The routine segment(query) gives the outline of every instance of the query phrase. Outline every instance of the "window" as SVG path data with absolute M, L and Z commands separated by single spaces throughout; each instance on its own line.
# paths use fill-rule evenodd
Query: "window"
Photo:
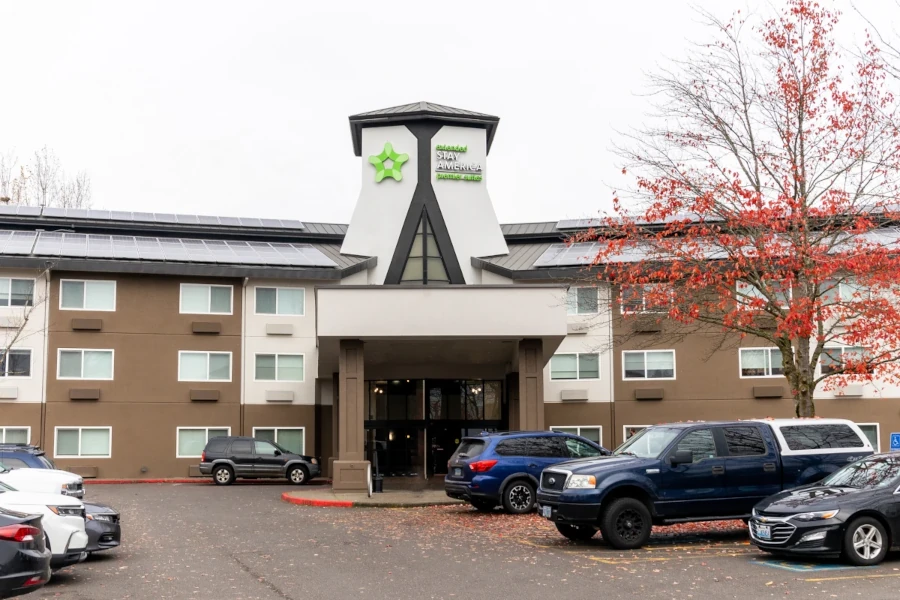
M 848 278 L 839 282 L 835 280 L 826 280 L 820 283 L 819 291 L 820 289 L 821 300 L 824 305 L 829 305 L 839 303 L 846 303 L 863 302 L 869 300 L 872 292 L 867 287 L 858 283 L 855 278 Z
M 76 458 L 80 457 L 111 458 L 111 427 L 56 427 L 55 431 L 54 458 Z
M 602 426 L 555 426 L 550 428 L 551 431 L 563 433 L 568 433 L 574 435 L 578 435 L 596 443 L 602 445 Z
M 235 456 L 240 455 L 246 456 L 252 454 L 252 445 L 250 440 L 236 440 L 231 444 L 230 454 Z
M 34 293 L 35 281 L 30 279 L 0 278 L 0 307 L 34 306 Z
M 571 315 L 578 314 L 597 314 L 599 309 L 598 302 L 598 289 L 593 287 L 569 287 L 567 294 L 567 313 Z
M 623 441 L 626 441 L 641 431 L 650 426 L 648 425 L 623 425 Z
M 252 431 L 255 438 L 272 442 L 293 453 L 301 455 L 305 454 L 305 428 L 301 427 L 272 428 L 260 428 L 254 427 Z
M 299 354 L 255 354 L 255 380 L 260 381 L 289 381 L 300 382 L 304 381 L 304 356 Z
M 569 438 L 565 438 L 565 444 L 569 458 L 584 458 L 600 456 L 602 454 L 599 450 L 580 440 Z
M 428 217 L 424 211 L 422 216 L 401 276 L 401 283 L 438 284 L 449 284 L 449 278 Z
M 599 353 L 572 353 L 570 354 L 556 354 L 551 358 L 550 369 L 550 379 L 555 380 L 599 379 L 600 375 L 599 366 Z
M 7 427 L 0 427 L 0 443 L 15 444 L 26 444 L 30 443 L 30 427 L 24 426 L 20 427 L 12 426 Z
M 812 424 L 808 425 L 784 426 L 779 429 L 787 445 L 790 450 L 814 450 L 844 448 L 855 448 L 864 447 L 864 443 L 852 428 L 845 424 Z
M 675 379 L 675 350 L 659 350 L 657 351 L 623 351 L 623 379 Z
M 231 381 L 231 362 L 232 356 L 231 352 L 207 352 L 179 351 L 179 368 L 178 381 Z
M 856 346 L 845 346 L 837 348 L 825 348 L 820 357 L 820 366 L 822 375 L 829 375 L 841 373 L 845 367 L 845 362 L 853 372 L 857 372 L 855 366 L 865 359 L 865 352 L 864 348 Z
M 255 453 L 260 456 L 267 456 L 274 457 L 279 451 L 272 443 L 265 441 L 254 441 Z
M 31 363 L 32 351 L 29 349 L 10 349 L 8 354 L 0 355 L 0 376 L 7 377 L 31 377 Z
M 741 377 L 774 377 L 783 375 L 781 351 L 777 348 L 767 348 L 755 349 L 744 348 L 739 351 L 740 373 Z
M 513 439 L 504 440 L 498 443 L 495 452 L 502 456 L 528 456 L 528 438 L 517 438 Z
M 197 284 L 181 284 L 180 293 L 180 313 L 185 314 L 232 314 L 232 286 Z
M 724 428 L 724 435 L 729 453 L 729 456 L 740 456 L 763 455 L 767 454 L 766 446 L 758 427 L 752 426 L 735 426 Z
M 876 452 L 880 452 L 880 423 L 856 423 L 865 435 Z
M 715 458 L 717 454 L 716 447 L 712 431 L 711 429 L 698 429 L 687 434 L 677 443 L 674 451 L 688 451 L 692 452 L 694 463 L 710 458 Z
M 62 280 L 60 292 L 60 310 L 69 310 L 114 311 L 116 303 L 116 281 L 78 280 Z
M 177 427 L 177 439 L 176 458 L 200 458 L 209 440 L 216 437 L 225 436 L 230 435 L 230 427 L 208 428 Z
M 644 284 L 642 285 L 626 285 L 622 286 L 620 297 L 620 306 L 622 314 L 649 313 L 667 313 L 673 300 L 673 294 L 670 286 L 666 284 Z
M 113 376 L 114 350 L 82 349 L 60 349 L 58 354 L 57 379 L 112 380 Z
M 227 448 L 228 443 L 228 439 L 223 437 L 216 438 L 211 438 L 206 447 L 205 450 L 210 453 L 224 453 Z
M 11 470 L 21 468 L 28 468 L 29 466 L 26 462 L 20 459 L 8 457 L 0 457 L 0 465 L 7 468 Z
M 739 303 L 748 305 L 756 300 L 767 301 L 766 295 L 756 286 L 739 280 L 736 284 L 736 298 Z M 782 308 L 786 308 L 790 305 L 791 295 L 791 289 L 790 285 L 783 282 L 763 282 L 762 285 L 768 292 L 772 294 L 777 305 Z
M 529 439 L 528 456 L 543 458 L 568 458 L 568 452 L 563 443 L 561 437 L 532 437 Z
M 256 314 L 261 314 L 293 316 L 303 316 L 305 312 L 305 289 L 297 288 L 257 287 L 255 295 L 256 301 Z

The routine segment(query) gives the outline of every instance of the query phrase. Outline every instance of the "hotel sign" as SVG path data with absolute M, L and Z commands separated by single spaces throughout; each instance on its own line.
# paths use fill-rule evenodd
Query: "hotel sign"
M 436 148 L 435 174 L 437 180 L 481 181 L 483 177 L 483 167 L 481 163 L 467 160 L 465 156 L 468 146 L 438 144 Z

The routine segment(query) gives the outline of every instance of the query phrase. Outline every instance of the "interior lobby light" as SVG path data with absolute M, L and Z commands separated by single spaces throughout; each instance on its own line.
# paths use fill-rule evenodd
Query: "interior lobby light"
M 390 431 L 389 434 L 389 441 L 393 441 L 394 439 L 394 435 L 393 431 Z

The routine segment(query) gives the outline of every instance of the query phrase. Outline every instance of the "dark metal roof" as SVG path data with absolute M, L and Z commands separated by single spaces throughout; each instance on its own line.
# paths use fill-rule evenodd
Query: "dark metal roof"
M 555 243 L 551 241 L 508 244 L 509 253 L 505 255 L 485 257 L 472 257 L 471 262 L 474 267 L 487 270 L 515 280 L 532 280 L 571 279 L 578 278 L 579 274 L 584 270 L 585 266 L 558 266 L 550 268 L 538 268 L 534 266 L 535 261 L 543 255 Z
M 420 120 L 433 120 L 444 121 L 450 124 L 459 124 L 465 126 L 485 128 L 487 137 L 486 148 L 489 153 L 500 117 L 465 109 L 461 109 L 430 102 L 421 101 L 413 103 L 360 113 L 349 117 L 354 152 L 355 156 L 361 156 L 361 132 L 364 127 L 382 126 Z
M 502 224 L 500 225 L 503 236 L 528 236 L 552 234 L 559 235 L 563 234 L 557 227 L 557 222 L 534 222 L 532 223 L 522 223 Z

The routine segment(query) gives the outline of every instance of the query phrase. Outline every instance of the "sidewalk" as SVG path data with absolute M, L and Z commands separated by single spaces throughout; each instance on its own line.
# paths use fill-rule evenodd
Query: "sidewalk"
M 465 504 L 461 501 L 449 498 L 443 490 L 426 489 L 422 490 L 389 490 L 382 493 L 373 494 L 371 498 L 365 493 L 336 493 L 329 487 L 324 486 L 319 488 L 310 488 L 282 493 L 282 500 L 286 502 L 299 505 L 323 507 L 346 507 L 394 508 Z

